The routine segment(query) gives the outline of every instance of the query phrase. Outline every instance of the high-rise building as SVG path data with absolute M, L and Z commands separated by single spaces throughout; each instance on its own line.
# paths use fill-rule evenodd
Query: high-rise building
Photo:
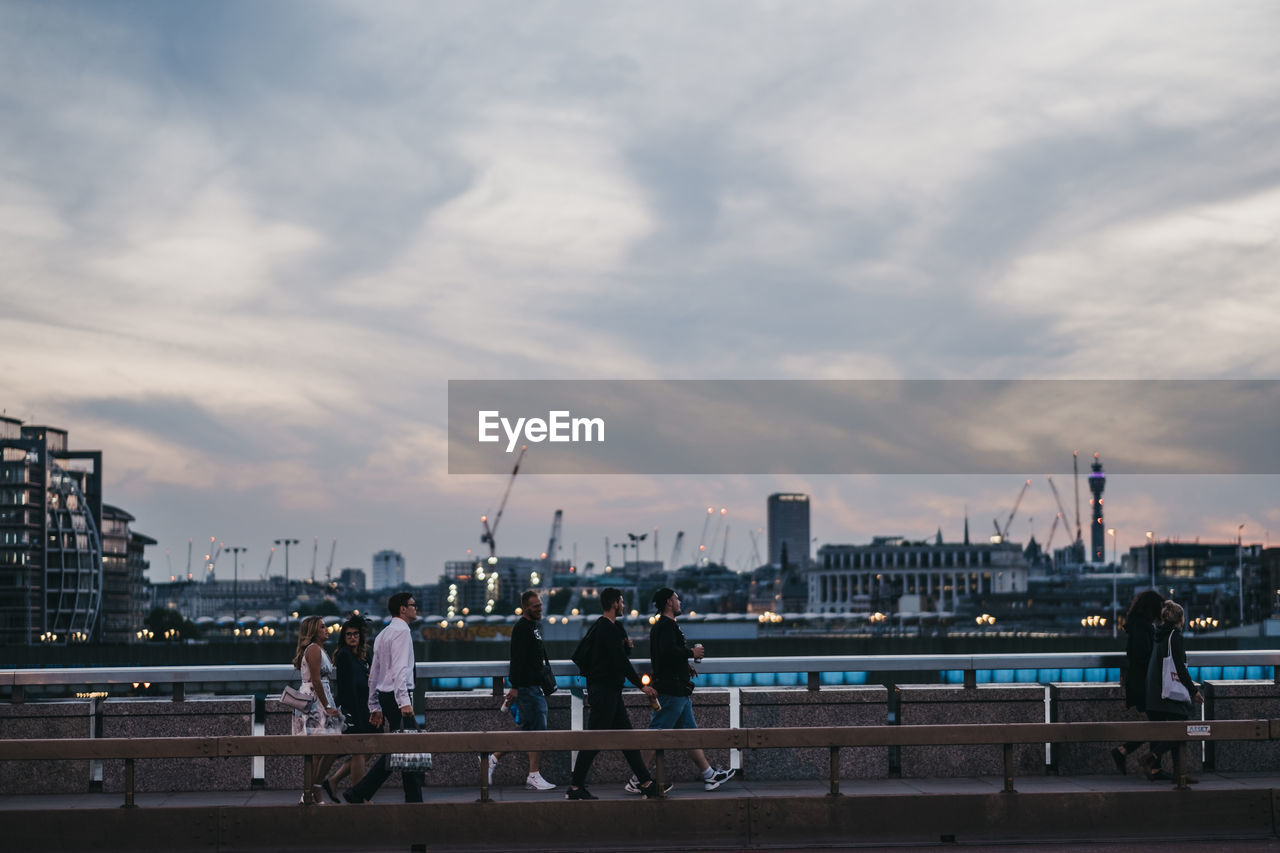
M 69 643 L 100 639 L 103 590 L 102 541 L 102 451 L 69 451 L 66 431 L 48 426 L 27 426 L 14 419 L 0 416 L 0 644 Z
M 373 555 L 372 570 L 373 590 L 381 590 L 403 586 L 405 582 L 405 562 L 403 556 L 400 552 L 388 549 L 377 552 Z
M 795 493 L 774 493 L 767 498 L 767 528 L 770 565 L 782 565 L 784 549 L 788 566 L 803 570 L 809 563 L 810 529 L 810 507 L 808 495 Z
M 1092 494 L 1090 501 L 1091 513 L 1091 561 L 1095 563 L 1105 562 L 1105 529 L 1103 509 L 1103 493 L 1105 486 L 1105 473 L 1101 464 L 1099 454 L 1095 453 L 1088 481 L 1088 485 Z
M 130 529 L 130 523 L 136 519 L 123 509 L 104 503 L 101 534 L 102 548 L 103 583 L 102 628 L 101 639 L 105 642 L 129 642 L 138 640 L 137 632 L 142 626 L 150 598 L 146 577 L 149 564 L 145 557 L 145 546 L 157 544 L 153 539 Z

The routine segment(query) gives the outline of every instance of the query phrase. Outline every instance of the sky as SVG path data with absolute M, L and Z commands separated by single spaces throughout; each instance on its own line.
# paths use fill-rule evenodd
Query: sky
M 106 501 L 129 510 L 150 537 L 153 580 L 186 570 L 187 540 L 247 547 L 242 569 L 260 574 L 274 538 L 299 538 L 292 566 L 368 567 L 377 549 L 402 551 L 410 582 L 425 583 L 480 544 L 479 515 L 496 510 L 508 477 L 448 473 L 447 381 L 462 379 L 1280 379 L 1280 38 L 1280 7 L 1270 2 L 497 3 L 345 2 L 7 2 L 0 4 L 0 401 L 7 416 L 68 429 L 72 447 L 103 450 Z M 545 549 L 554 509 L 564 509 L 563 556 L 601 564 L 625 534 L 658 531 L 660 560 L 683 529 L 688 559 L 709 506 L 728 510 L 711 553 L 745 569 L 771 491 L 811 493 L 815 545 L 888 535 L 960 537 L 966 511 L 975 535 L 1007 515 L 1025 478 L 1034 478 L 1010 535 L 1046 539 L 1055 511 L 1041 471 L 979 476 L 579 476 L 539 474 L 535 447 L 515 481 L 497 536 L 500 553 L 534 555 Z M 1106 508 L 1121 550 L 1159 538 L 1258 541 L 1280 535 L 1280 483 L 1274 475 L 1110 477 Z M 1108 452 L 1063 429 L 1062 454 Z

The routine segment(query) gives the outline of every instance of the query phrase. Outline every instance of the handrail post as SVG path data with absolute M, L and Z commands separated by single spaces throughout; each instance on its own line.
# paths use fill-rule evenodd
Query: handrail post
M 1004 775 L 1004 793 L 1015 793 L 1014 782 L 1014 774 L 1013 743 L 1006 743 L 1002 744 Z
M 134 758 L 128 756 L 125 760 L 125 770 L 124 787 L 125 801 L 122 808 L 136 808 L 135 797 L 135 769 Z
M 505 693 L 503 676 L 492 676 L 493 699 L 499 699 L 499 700 L 503 698 Z
M 814 672 L 812 671 L 807 673 L 807 687 L 809 691 L 816 692 L 820 691 L 820 672 Z
M 478 755 L 478 762 L 480 777 L 480 798 L 477 802 L 486 803 L 491 801 L 490 795 L 488 765 L 488 759 L 489 753 L 481 752 Z
M 976 689 L 977 685 L 976 678 L 976 670 L 972 669 L 964 669 L 963 684 L 964 689 Z
M 663 748 L 655 750 L 654 782 L 658 787 L 657 789 L 660 794 L 664 791 L 665 783 L 665 756 Z
M 181 682 L 173 682 L 172 702 L 181 702 L 185 701 L 185 683 Z
M 1174 743 L 1173 756 L 1173 766 L 1175 786 L 1178 790 L 1186 790 L 1188 786 L 1186 774 L 1185 759 L 1185 741 L 1177 741 Z
M 840 776 L 840 746 L 829 746 L 830 754 L 830 788 L 828 796 L 835 797 L 840 796 L 839 784 Z

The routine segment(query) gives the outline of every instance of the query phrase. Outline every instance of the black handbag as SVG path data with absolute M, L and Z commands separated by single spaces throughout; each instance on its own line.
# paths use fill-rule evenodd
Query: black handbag
M 556 677 L 548 659 L 544 647 L 544 662 L 539 675 L 540 682 L 544 695 L 549 696 L 556 692 L 558 688 Z

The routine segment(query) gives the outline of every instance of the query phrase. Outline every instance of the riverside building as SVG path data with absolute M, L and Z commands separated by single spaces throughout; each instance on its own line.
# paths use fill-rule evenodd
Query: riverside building
M 1026 592 L 1029 571 L 1021 546 L 1015 543 L 943 543 L 940 532 L 936 542 L 908 541 L 901 537 L 876 537 L 867 545 L 837 544 L 822 546 L 807 574 L 809 612 L 820 613 L 891 611 L 955 611 L 961 601 L 976 594 Z

